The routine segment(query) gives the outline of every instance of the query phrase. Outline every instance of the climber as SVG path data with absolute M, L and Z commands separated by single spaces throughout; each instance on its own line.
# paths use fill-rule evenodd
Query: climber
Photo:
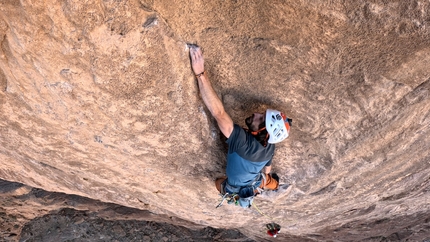
M 228 151 L 226 173 L 227 177 L 218 178 L 215 183 L 218 190 L 223 196 L 223 201 L 227 198 L 226 195 L 230 194 L 229 203 L 233 202 L 243 207 L 250 207 L 252 204 L 252 198 L 263 190 L 274 190 L 278 188 L 279 182 L 279 177 L 275 174 L 270 173 L 275 148 L 274 144 L 280 142 L 288 137 L 291 123 L 292 120 L 287 118 L 283 113 L 275 110 L 269 109 L 264 113 L 255 113 L 245 119 L 248 129 L 243 129 L 239 125 L 234 124 L 230 116 L 226 113 L 223 105 L 213 88 L 204 67 L 204 59 L 202 53 L 201 48 L 196 45 L 189 45 L 192 69 L 198 81 L 199 88 L 203 101 L 217 122 L 218 126 L 227 139 Z

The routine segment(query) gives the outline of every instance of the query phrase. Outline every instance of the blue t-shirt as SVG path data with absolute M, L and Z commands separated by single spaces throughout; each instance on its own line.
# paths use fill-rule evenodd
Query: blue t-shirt
M 242 187 L 251 184 L 257 177 L 263 168 L 271 165 L 273 154 L 274 156 L 275 144 L 269 144 L 265 147 L 258 142 L 252 135 L 236 124 L 234 124 L 234 128 L 230 136 L 226 141 L 229 146 L 228 152 L 226 173 L 228 178 L 228 183 L 233 186 Z

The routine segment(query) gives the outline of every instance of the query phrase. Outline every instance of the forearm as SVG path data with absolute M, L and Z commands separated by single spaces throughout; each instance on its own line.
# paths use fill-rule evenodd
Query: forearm
M 269 166 L 265 166 L 263 170 L 263 171 L 265 174 L 269 174 L 271 170 L 271 165 Z
M 206 73 L 197 78 L 198 80 L 199 89 L 204 103 L 211 113 L 214 118 L 218 120 L 218 118 L 222 117 L 223 113 L 225 112 L 224 107 L 220 99 L 214 90 L 208 78 Z
M 204 61 L 200 47 L 195 46 L 190 47 L 190 53 L 192 64 L 193 71 L 196 76 L 198 80 L 199 89 L 204 103 L 209 110 L 212 115 L 216 120 L 221 131 L 228 139 L 231 134 L 234 127 L 233 122 L 229 115 L 225 111 L 224 107 L 221 101 L 214 90 L 211 83 L 208 78 L 204 70 Z

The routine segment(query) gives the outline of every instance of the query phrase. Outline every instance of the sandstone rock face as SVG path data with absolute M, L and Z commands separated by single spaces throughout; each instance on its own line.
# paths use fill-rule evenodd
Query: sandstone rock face
M 206 227 L 166 215 L 157 215 L 147 211 L 126 207 L 111 203 L 106 203 L 74 195 L 46 191 L 29 187 L 22 184 L 0 180 L 0 227 L 0 241 L 125 241 L 211 241 L 215 239 L 221 241 L 254 241 L 245 236 L 235 229 L 217 229 Z
M 361 0 L 357 1 L 232 1 L 72 0 L 58 1 L 4 0 L 0 2 L 0 178 L 51 191 L 68 193 L 176 217 L 205 226 L 240 229 L 244 234 L 256 238 L 264 237 L 263 225 L 274 220 L 281 225 L 285 235 L 303 236 L 313 240 L 411 239 L 416 240 L 430 239 L 430 2 L 422 0 L 396 1 Z M 215 207 L 220 200 L 212 182 L 225 171 L 225 144 L 215 122 L 201 100 L 190 66 L 187 43 L 196 43 L 203 47 L 208 74 L 227 111 L 236 123 L 243 125 L 244 118 L 254 111 L 263 111 L 269 107 L 284 111 L 294 121 L 290 137 L 278 146 L 272 167 L 284 183 L 292 184 L 291 193 L 284 195 L 263 196 L 255 201 L 263 216 L 255 209 L 246 210 L 232 206 Z

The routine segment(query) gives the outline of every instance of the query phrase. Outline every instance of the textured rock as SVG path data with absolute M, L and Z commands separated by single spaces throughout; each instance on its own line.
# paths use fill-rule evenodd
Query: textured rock
M 138 209 L 130 208 L 110 203 L 106 203 L 74 195 L 69 195 L 62 193 L 48 192 L 11 182 L 0 180 L 0 201 L 2 205 L 0 209 L 0 241 L 69 241 L 73 240 L 86 241 L 163 241 L 212 241 L 253 241 L 236 230 L 230 229 L 216 229 L 195 224 L 177 218 L 154 214 L 149 211 L 143 211 Z
M 137 0 L 123 1 L 77 0 L 55 1 L 6 0 L 0 3 L 0 143 L 0 178 L 51 191 L 69 193 L 180 218 L 205 226 L 240 229 L 249 236 L 262 236 L 262 225 L 273 220 L 282 225 L 284 233 L 316 239 L 362 240 L 368 238 L 414 239 L 419 240 L 429 238 L 430 184 L 430 97 L 430 3 L 426 1 L 280 1 L 163 1 Z M 290 138 L 278 146 L 273 166 L 283 182 L 293 184 L 291 192 L 285 197 L 256 198 L 256 205 L 266 216 L 255 211 L 226 206 L 214 210 L 219 199 L 212 180 L 224 174 L 226 149 L 220 132 L 201 101 L 189 64 L 187 42 L 203 45 L 207 72 L 234 121 L 240 124 L 249 113 L 270 107 L 283 110 L 294 120 Z

